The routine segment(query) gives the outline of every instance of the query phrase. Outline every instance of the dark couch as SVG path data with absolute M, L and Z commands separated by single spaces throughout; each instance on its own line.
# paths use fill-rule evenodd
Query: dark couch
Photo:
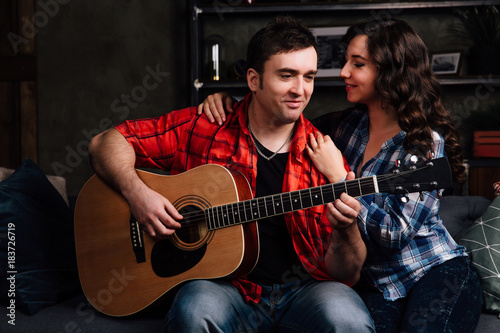
M 54 288 L 58 293 L 46 289 L 43 298 L 49 298 L 49 302 L 44 303 L 39 301 L 31 303 L 28 308 L 22 308 L 18 299 L 13 322 L 6 305 L 2 305 L 0 332 L 157 332 L 162 330 L 164 317 L 168 306 L 160 307 L 148 312 L 122 318 L 114 318 L 103 315 L 94 309 L 86 300 L 79 287 L 78 280 L 74 274 L 76 270 L 73 262 L 68 261 L 68 254 L 71 254 L 71 235 L 68 229 L 64 230 L 63 225 L 58 226 L 53 218 L 64 219 L 71 226 L 71 216 L 67 214 L 64 201 L 57 198 L 58 194 L 50 184 L 41 179 L 43 175 L 33 164 L 29 164 L 23 172 L 28 172 L 28 176 L 20 173 L 9 183 L 0 182 L 0 196 L 3 201 L 15 206 L 16 211 L 23 209 L 25 214 L 31 210 L 26 207 L 17 207 L 15 197 L 20 193 L 24 204 L 28 193 L 32 194 L 34 200 L 40 198 L 42 191 L 45 202 L 41 207 L 45 208 L 51 205 L 47 213 L 53 214 L 57 211 L 56 217 L 49 215 L 42 228 L 36 229 L 35 225 L 20 226 L 34 221 L 28 220 L 19 221 L 16 227 L 17 247 L 16 268 L 20 270 L 18 280 L 23 281 L 23 273 L 31 273 L 25 278 L 33 278 L 34 274 L 40 274 L 41 269 L 31 266 L 22 273 L 21 242 L 27 239 L 23 232 L 35 229 L 37 234 L 25 246 L 30 247 L 29 253 L 35 252 L 44 260 L 48 260 L 44 267 L 50 267 L 51 271 L 43 270 L 43 277 L 49 276 Z M 451 235 L 458 239 L 467 227 L 484 212 L 490 203 L 488 199 L 481 197 L 453 196 L 442 197 L 441 214 Z M 483 313 L 475 332 L 481 333 L 500 332 L 500 319 L 494 314 Z M 26 285 L 18 285 L 16 293 L 24 292 L 33 294 Z M 40 239 L 48 240 L 55 245 L 48 248 L 40 246 Z M 0 205 L 0 222 L 7 215 Z M 57 266 L 52 267 L 53 262 L 52 258 L 57 255 Z M 70 238 L 61 243 L 60 238 Z M 2 290 L 2 296 L 6 295 L 8 291 Z M 70 200 L 70 206 L 74 206 L 74 200 Z M 49 255 L 42 256 L 45 250 Z M 31 312 L 35 314 L 29 315 L 24 312 Z M 62 257 L 59 252 L 66 252 Z M 66 260 L 66 265 L 60 264 Z M 41 224 L 38 220 L 36 226 Z M 32 205 L 39 204 L 35 201 Z M 67 247 L 66 251 L 60 250 Z

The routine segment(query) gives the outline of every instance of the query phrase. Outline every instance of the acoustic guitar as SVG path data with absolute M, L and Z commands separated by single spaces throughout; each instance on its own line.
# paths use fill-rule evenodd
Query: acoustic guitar
M 440 158 L 404 167 L 396 168 L 387 174 L 357 179 L 258 198 L 253 198 L 249 183 L 241 173 L 214 164 L 204 165 L 178 175 L 163 175 L 137 170 L 140 177 L 147 185 L 170 200 L 183 217 L 181 221 L 182 227 L 167 239 L 156 241 L 143 232 L 134 218 L 125 199 L 95 175 L 85 184 L 78 197 L 75 210 L 75 236 L 78 267 L 82 288 L 89 302 L 102 313 L 113 316 L 123 316 L 130 315 L 145 309 L 181 283 L 194 279 L 209 279 L 225 277 L 237 277 L 249 273 L 257 262 L 259 251 L 257 221 L 264 218 L 321 205 L 332 202 L 344 192 L 354 197 L 382 192 L 402 195 L 402 199 L 409 193 L 449 188 L 452 184 L 450 167 L 446 158 Z

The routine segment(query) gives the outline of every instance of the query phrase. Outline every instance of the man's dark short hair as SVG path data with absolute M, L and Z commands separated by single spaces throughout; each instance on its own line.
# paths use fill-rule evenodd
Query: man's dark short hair
M 247 67 L 256 70 L 262 77 L 265 62 L 273 55 L 306 49 L 312 46 L 318 53 L 316 39 L 312 32 L 294 17 L 288 16 L 278 16 L 265 27 L 260 30 L 253 36 L 248 45 L 247 54 Z

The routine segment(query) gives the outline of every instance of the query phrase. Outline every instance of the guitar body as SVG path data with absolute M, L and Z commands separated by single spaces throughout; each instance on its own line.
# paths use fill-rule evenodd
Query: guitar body
M 95 175 L 86 183 L 78 197 L 75 212 L 75 240 L 79 273 L 83 290 L 90 303 L 100 312 L 113 316 L 125 316 L 143 310 L 178 285 L 188 280 L 239 276 L 249 273 L 257 262 L 259 245 L 256 221 L 217 230 L 207 230 L 206 221 L 198 219 L 189 220 L 191 216 L 198 216 L 206 208 L 245 200 L 253 198 L 250 187 L 244 175 L 213 164 L 198 167 L 179 175 L 172 176 L 160 175 L 138 170 L 139 175 L 147 185 L 167 198 L 184 217 L 183 227 L 168 239 L 156 241 L 141 231 L 131 214 L 128 204 L 123 197 Z

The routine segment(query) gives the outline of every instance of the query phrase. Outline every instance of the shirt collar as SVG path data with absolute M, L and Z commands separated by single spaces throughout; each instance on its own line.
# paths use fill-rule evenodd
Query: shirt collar
M 306 146 L 307 140 L 305 121 L 303 114 L 302 113 L 296 123 L 290 151 L 292 152 L 292 154 L 298 157 L 302 156 L 302 153 Z M 247 123 L 248 121 L 248 108 L 252 97 L 252 93 L 249 93 L 240 101 L 236 104 L 235 109 L 237 114 L 239 118 L 239 123 L 244 133 L 249 136 L 251 135 L 248 129 Z

